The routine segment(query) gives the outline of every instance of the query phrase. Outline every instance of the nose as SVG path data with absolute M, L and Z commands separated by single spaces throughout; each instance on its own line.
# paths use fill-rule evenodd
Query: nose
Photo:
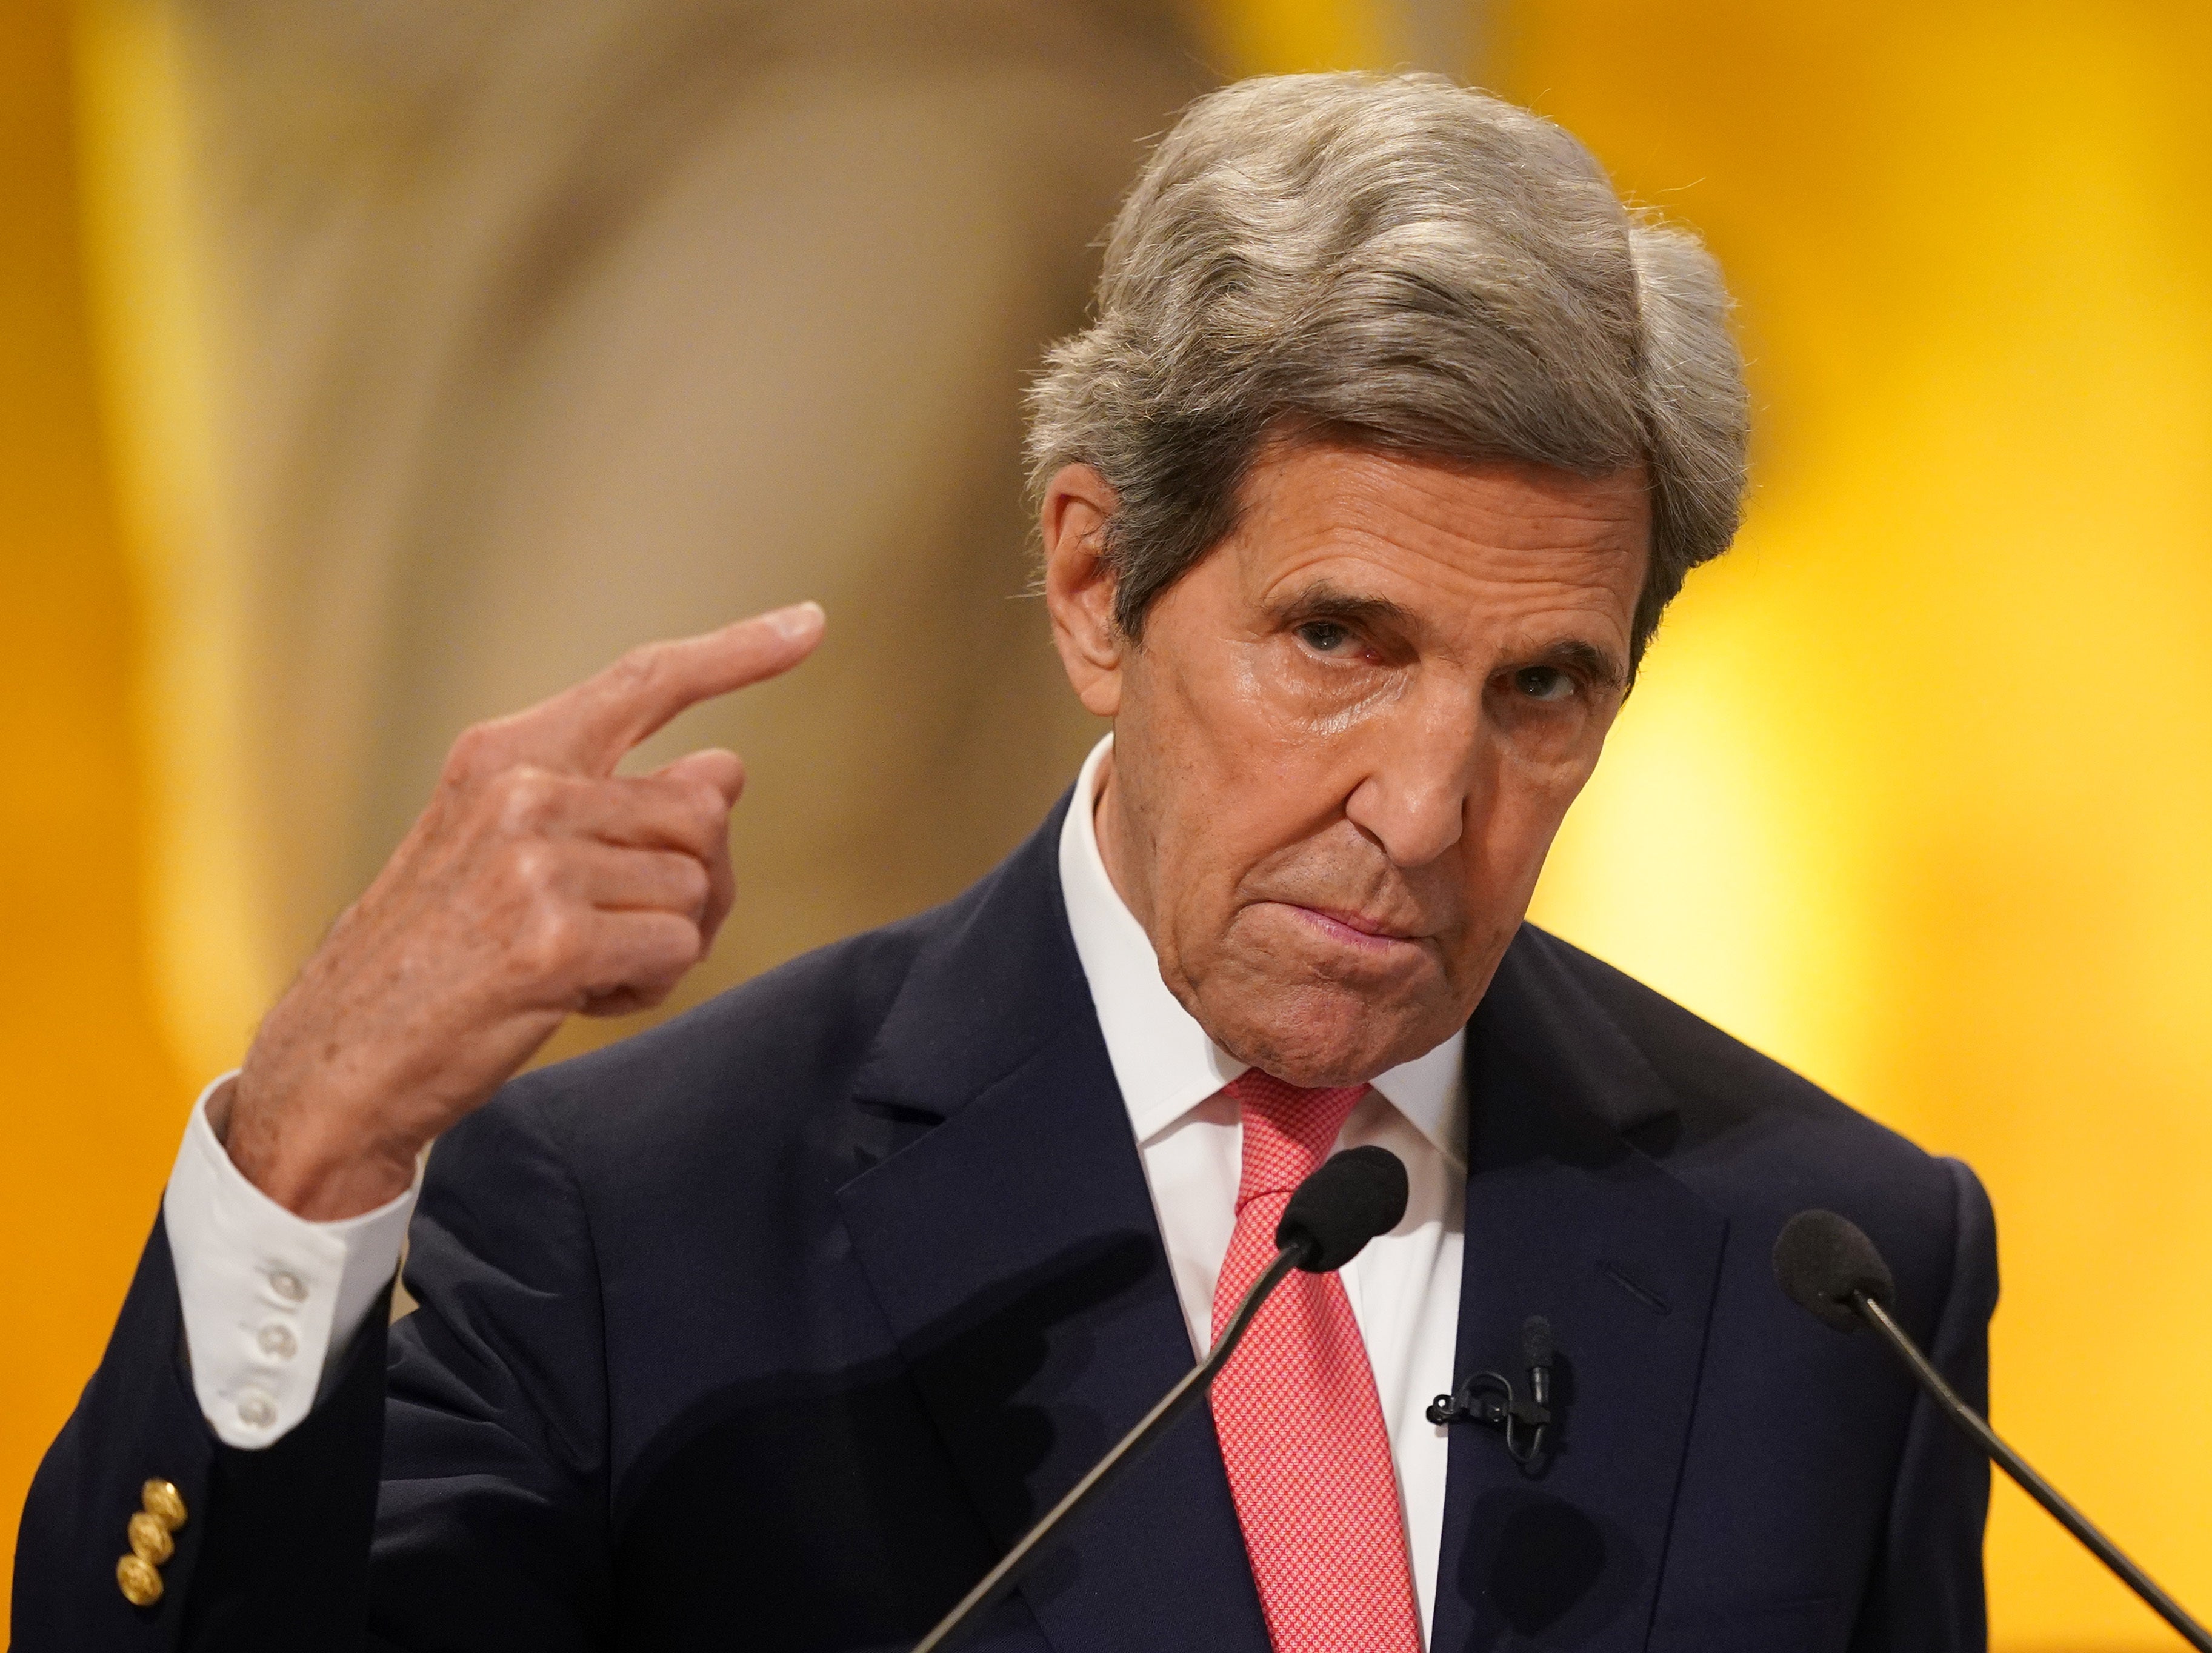
M 1364 775 L 1344 806 L 1347 818 L 1379 845 L 1394 865 L 1404 869 L 1425 866 L 1447 853 L 1464 834 L 1472 791 L 1480 783 L 1476 752 L 1480 732 L 1481 702 L 1479 688 L 1472 695 L 1455 686 L 1449 691 L 1417 696 L 1392 715 L 1364 726 L 1360 732 L 1369 744 Z

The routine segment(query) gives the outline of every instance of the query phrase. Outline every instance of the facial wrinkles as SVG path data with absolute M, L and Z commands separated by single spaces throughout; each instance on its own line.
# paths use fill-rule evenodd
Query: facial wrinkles
M 1334 784 L 1324 787 L 1344 824 L 1331 838 L 1356 846 L 1372 860 L 1374 886 L 1396 890 L 1386 911 L 1403 915 L 1409 906 L 1430 912 L 1436 903 L 1413 895 L 1418 886 L 1448 884 L 1447 867 L 1469 829 L 1480 768 L 1492 761 L 1490 732 L 1484 724 L 1483 685 L 1446 661 L 1427 658 L 1377 672 L 1376 683 L 1329 710 L 1304 712 L 1298 719 L 1301 738 L 1312 743 L 1342 742 L 1351 761 L 1323 762 L 1320 767 L 1334 771 Z M 1352 801 L 1372 789 L 1386 796 L 1392 809 L 1434 810 L 1443 804 L 1436 793 L 1447 793 L 1458 825 L 1432 853 L 1401 863 L 1397 848 L 1369 821 L 1352 819 Z M 1364 747 L 1349 745 L 1364 736 Z
M 1577 640 L 1619 652 L 1633 593 L 1619 590 L 1634 538 L 1606 544 L 1607 501 L 1579 501 L 1511 474 L 1470 479 L 1377 465 L 1372 455 L 1271 476 L 1219 560 L 1170 593 L 1129 684 L 1127 734 L 1148 744 L 1140 795 L 1124 797 L 1145 819 L 1147 917 L 1170 988 L 1247 1060 L 1272 1054 L 1317 1075 L 1401 1060 L 1469 1009 L 1511 932 L 1559 812 L 1595 757 L 1589 721 L 1608 722 L 1612 697 L 1601 690 L 1565 713 L 1518 702 L 1499 676 Z M 1309 605 L 1314 618 L 1348 625 L 1347 659 L 1311 648 L 1296 632 Z M 1414 944 L 1392 951 L 1332 938 L 1315 915 L 1385 931 Z M 1397 605 L 1364 626 L 1356 612 L 1362 599 Z M 1351 601 L 1340 622 L 1315 587 Z
M 1341 812 L 1352 795 L 1372 779 L 1352 767 L 1337 786 L 1316 787 L 1315 797 L 1328 797 L 1336 818 L 1258 858 L 1239 881 L 1239 894 L 1249 902 L 1279 902 L 1364 917 L 1399 934 L 1432 945 L 1464 924 L 1453 846 L 1425 868 L 1400 868 L 1380 841 Z M 1364 669 L 1370 680 L 1349 696 L 1322 708 L 1297 705 L 1297 700 L 1331 693 L 1328 673 L 1340 671 L 1349 678 L 1362 669 L 1317 662 L 1307 668 L 1284 650 L 1292 647 L 1279 632 L 1264 634 L 1237 651 L 1242 693 L 1255 707 L 1277 708 L 1284 743 L 1310 762 L 1313 742 L 1352 736 L 1363 725 L 1392 714 L 1468 726 L 1467 738 L 1480 740 L 1481 681 L 1466 687 L 1455 649 L 1407 650 L 1413 657 L 1397 664 Z M 1436 720 L 1424 716 L 1423 698 L 1439 695 L 1474 700 L 1474 707 Z M 1330 584 L 1358 593 L 1395 583 L 1340 571 Z M 1273 583 L 1311 584 L 1317 569 L 1305 562 Z M 1302 668 L 1322 673 L 1318 685 L 1298 682 Z M 1268 692 L 1275 681 L 1288 686 L 1289 694 Z M 1274 601 L 1262 600 L 1262 612 L 1275 607 Z M 1477 761 L 1470 751 L 1462 769 Z M 1463 783 L 1460 807 L 1468 808 Z
M 1302 741 L 1346 736 L 1364 721 L 1403 705 L 1410 690 L 1409 672 L 1401 670 L 1385 672 L 1347 699 L 1342 697 L 1324 704 L 1285 707 L 1285 718 L 1293 726 L 1289 734 Z M 1269 665 L 1278 680 L 1288 680 L 1300 669 L 1297 662 L 1281 659 L 1275 640 L 1266 640 L 1246 653 L 1243 668 L 1244 691 L 1254 703 L 1262 705 L 1309 696 L 1302 694 L 1303 685 L 1285 682 L 1283 693 L 1273 693 L 1260 682 Z
M 1432 944 L 1461 927 L 1449 882 L 1437 879 L 1434 892 L 1420 891 L 1371 841 L 1346 823 L 1256 864 L 1243 881 L 1240 892 L 1250 902 L 1285 902 L 1316 909 L 1356 913 L 1408 939 Z

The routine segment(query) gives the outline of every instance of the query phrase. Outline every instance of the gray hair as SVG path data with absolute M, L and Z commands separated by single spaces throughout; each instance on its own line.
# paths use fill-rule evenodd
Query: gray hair
M 1740 520 L 1748 410 L 1719 270 L 1693 234 L 1626 210 L 1593 155 L 1564 129 L 1513 105 L 1429 74 L 1344 74 L 1250 78 L 1200 99 L 1158 145 L 1112 225 L 1090 328 L 1054 347 L 1030 395 L 1029 459 L 1034 495 L 1066 463 L 1092 465 L 1119 496 L 1103 551 L 1116 576 L 1115 622 L 1136 639 L 1151 603 L 1233 529 L 1241 483 L 1264 441 L 1304 428 L 1408 453 L 1467 462 L 1512 458 L 1596 477 L 1643 465 L 1651 487 L 1652 540 L 1632 641 L 1637 659 L 1689 570 L 1726 550 Z

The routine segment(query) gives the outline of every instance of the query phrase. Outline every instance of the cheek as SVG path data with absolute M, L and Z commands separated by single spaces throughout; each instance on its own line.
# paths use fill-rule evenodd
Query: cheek
M 1529 812 L 1559 817 L 1572 804 L 1592 775 L 1600 754 L 1601 736 L 1582 736 L 1561 738 L 1549 745 L 1507 754 L 1503 769 L 1504 783 Z
M 1510 696 L 1495 690 L 1486 696 L 1484 716 L 1497 762 L 1497 773 L 1502 787 L 1522 797 L 1532 811 L 1559 816 L 1572 803 L 1593 773 L 1619 710 L 1617 699 L 1575 700 L 1559 707 L 1517 704 Z
M 1498 751 L 1490 781 L 1480 799 L 1468 840 L 1480 866 L 1476 874 L 1478 897 L 1485 889 L 1495 891 L 1499 900 L 1525 900 L 1565 814 L 1593 773 L 1597 757 L 1595 743 L 1565 742 L 1557 752 L 1531 752 L 1519 746 Z
M 1155 670 L 1137 682 L 1115 726 L 1115 770 L 1126 808 L 1133 817 L 1153 910 L 1154 941 L 1164 953 L 1188 954 L 1216 929 L 1234 889 L 1241 844 L 1257 818 L 1266 790 L 1250 763 L 1252 741 L 1237 737 L 1237 715 L 1187 673 Z
M 1302 730 L 1286 726 L 1244 652 L 1231 649 L 1198 670 L 1186 664 L 1158 673 L 1145 686 L 1143 717 L 1132 732 L 1143 742 L 1146 765 L 1155 783 L 1149 800 L 1161 825 L 1161 848 L 1192 866 L 1213 866 L 1235 860 L 1240 847 L 1264 854 L 1267 826 L 1285 787 L 1296 785 L 1296 771 L 1313 759 L 1313 742 Z

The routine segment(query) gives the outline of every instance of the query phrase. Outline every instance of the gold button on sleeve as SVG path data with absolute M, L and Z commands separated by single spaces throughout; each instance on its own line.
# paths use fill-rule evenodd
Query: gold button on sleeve
M 142 1489 L 143 1509 L 168 1532 L 183 1527 L 187 1522 L 187 1510 L 180 1493 L 173 1482 L 155 1478 L 145 1482 Z
M 125 1554 L 116 1563 L 116 1577 L 122 1594 L 135 1607 L 149 1607 L 159 1601 L 163 1593 L 163 1581 L 155 1565 L 137 1554 Z
M 128 1522 L 128 1538 L 132 1553 L 143 1560 L 156 1566 L 170 1559 L 175 1549 L 168 1528 L 153 1514 L 143 1510 L 133 1515 Z

